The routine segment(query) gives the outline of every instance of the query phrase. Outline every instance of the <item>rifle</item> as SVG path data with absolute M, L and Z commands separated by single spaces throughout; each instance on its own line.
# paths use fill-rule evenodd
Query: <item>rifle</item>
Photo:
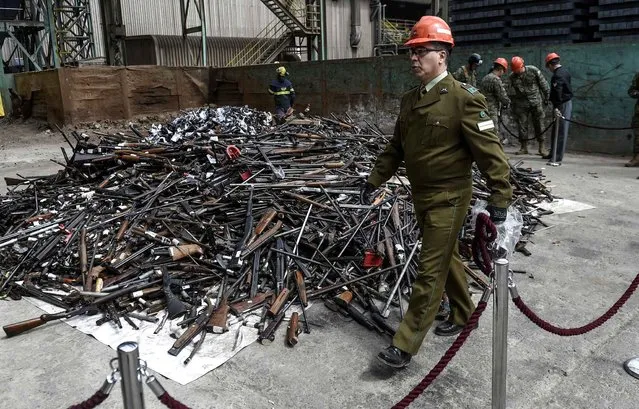
M 168 352 L 171 356 L 177 356 L 195 336 L 204 330 L 213 312 L 214 307 L 209 298 L 206 298 L 207 307 L 188 328 L 175 342 Z
M 15 336 L 34 328 L 38 327 L 48 322 L 60 319 L 65 319 L 84 314 L 90 311 L 95 311 L 98 306 L 111 302 L 118 298 L 154 285 L 162 281 L 158 279 L 150 282 L 137 284 L 114 292 L 107 295 L 96 299 L 90 304 L 77 308 L 54 314 L 43 314 L 39 317 L 3 326 L 3 329 L 7 337 Z
M 253 197 L 254 187 L 250 185 L 249 193 L 250 191 L 249 198 L 247 208 L 246 217 L 243 236 L 237 243 L 234 250 L 232 257 L 229 263 L 229 267 L 234 268 L 238 267 L 242 265 L 242 261 L 241 259 L 242 253 L 246 246 L 247 241 L 251 233 L 253 224 L 253 217 L 252 213 L 253 205 Z

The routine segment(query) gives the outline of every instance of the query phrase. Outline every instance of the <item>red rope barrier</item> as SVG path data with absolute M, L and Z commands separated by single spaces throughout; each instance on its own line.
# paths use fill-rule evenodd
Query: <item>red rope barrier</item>
M 513 302 L 523 314 L 539 327 L 547 331 L 560 336 L 573 336 L 582 335 L 600 326 L 613 317 L 626 302 L 635 291 L 639 285 L 639 273 L 624 293 L 603 315 L 586 325 L 575 328 L 563 328 L 553 325 L 541 318 L 526 305 L 520 296 L 513 298 Z
M 477 216 L 475 231 L 475 235 L 472 244 L 472 250 L 473 260 L 486 276 L 490 277 L 492 273 L 492 259 L 488 250 L 488 243 L 494 242 L 497 237 L 497 232 L 496 227 L 488 215 L 484 213 L 479 213 Z
M 71 406 L 67 409 L 92 409 L 96 407 L 102 403 L 109 395 L 105 393 L 100 389 L 95 394 L 85 401 L 81 403 Z
M 424 391 L 446 367 L 459 350 L 463 345 L 472 331 L 476 328 L 478 321 L 487 305 L 486 301 L 480 301 L 467 323 L 462 331 L 440 360 L 414 389 L 400 401 L 391 408 L 394 409 L 403 409 L 408 407 L 415 399 L 421 395 Z
M 172 397 L 170 396 L 168 392 L 164 392 L 158 399 L 166 406 L 172 409 L 190 409 L 189 407 L 183 404 Z

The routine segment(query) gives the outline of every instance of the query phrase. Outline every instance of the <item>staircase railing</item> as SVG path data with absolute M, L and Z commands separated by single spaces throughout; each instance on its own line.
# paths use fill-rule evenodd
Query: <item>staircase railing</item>
M 256 40 L 248 44 L 234 57 L 228 62 L 226 66 L 233 66 L 250 65 L 258 63 L 274 40 L 277 40 L 290 33 L 290 31 L 286 25 L 278 19 L 275 19 L 265 26 L 263 30 L 256 35 Z

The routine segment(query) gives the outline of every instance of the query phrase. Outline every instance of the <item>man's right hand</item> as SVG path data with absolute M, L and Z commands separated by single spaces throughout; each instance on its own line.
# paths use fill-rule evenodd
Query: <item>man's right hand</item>
M 377 189 L 371 184 L 372 183 L 366 182 L 360 186 L 360 203 L 363 205 L 370 205 L 372 202 L 371 197 L 372 193 Z

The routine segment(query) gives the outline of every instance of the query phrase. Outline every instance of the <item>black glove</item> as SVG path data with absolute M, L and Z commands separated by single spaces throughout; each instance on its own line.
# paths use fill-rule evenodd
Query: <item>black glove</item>
M 370 205 L 372 201 L 371 202 L 371 197 L 372 193 L 376 190 L 375 186 L 368 182 L 366 182 L 360 186 L 360 203 L 363 205 Z
M 507 208 L 503 208 L 494 206 L 492 205 L 488 205 L 487 207 L 487 211 L 489 212 L 491 220 L 496 224 L 501 223 L 505 221 L 507 216 Z

